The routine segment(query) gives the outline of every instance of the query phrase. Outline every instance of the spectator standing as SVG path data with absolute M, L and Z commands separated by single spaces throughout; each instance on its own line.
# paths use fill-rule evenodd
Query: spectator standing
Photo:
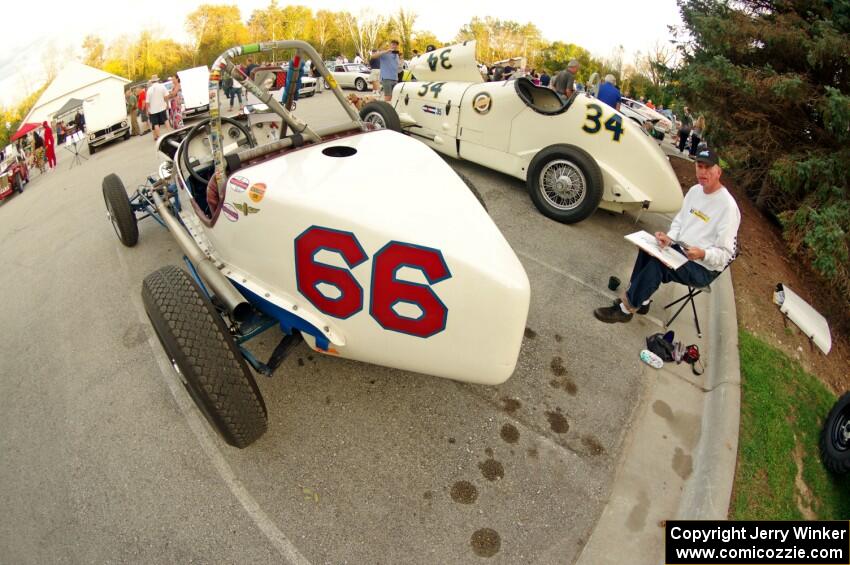
M 363 63 L 363 59 L 358 51 L 355 55 L 353 62 L 355 64 L 361 64 Z
M 53 132 L 47 121 L 43 121 L 44 137 L 44 144 L 47 163 L 50 169 L 56 167 L 55 141 L 53 136 Z
M 703 115 L 701 115 L 695 120 L 691 136 L 691 143 L 689 155 L 693 158 L 696 156 L 701 139 L 704 137 L 704 132 L 706 125 L 705 119 Z
M 153 138 L 156 143 L 160 134 L 160 127 L 166 123 L 166 113 L 168 92 L 166 88 L 159 80 L 158 75 L 152 75 L 146 94 L 146 109 L 149 116 L 152 129 L 154 134 Z
M 616 86 L 616 78 L 611 74 L 607 74 L 602 85 L 599 86 L 597 97 L 598 99 L 616 110 L 620 110 L 621 92 Z
M 228 73 L 222 81 L 222 90 L 225 98 L 229 100 L 230 104 L 229 110 L 233 111 L 233 100 L 234 96 L 232 92 L 233 90 L 234 79 Z
M 128 89 L 125 94 L 126 110 L 130 117 L 131 133 L 134 137 L 140 135 L 137 116 L 138 108 L 138 100 L 133 89 Z
M 399 41 L 395 40 L 391 40 L 388 48 L 382 51 L 377 51 L 380 58 L 380 73 L 383 92 L 385 101 L 391 101 L 393 87 L 397 84 L 400 65 Z
M 85 118 L 82 112 L 78 111 L 75 116 L 75 124 L 79 132 L 85 132 Z
M 258 67 L 254 62 L 252 57 L 248 57 L 246 61 L 246 65 L 244 71 L 246 76 L 250 78 L 252 73 L 254 69 Z M 241 96 L 240 98 L 240 106 L 241 104 Z
M 545 87 L 549 87 L 551 80 L 551 78 L 545 70 L 540 74 L 540 85 Z
M 564 101 L 568 100 L 575 92 L 575 76 L 579 69 L 579 63 L 576 59 L 572 59 L 568 64 L 566 69 L 561 71 L 557 74 L 552 82 L 553 88 Z
M 44 150 L 45 144 L 44 140 L 37 131 L 33 131 L 32 135 L 33 145 L 33 156 L 34 166 L 38 168 L 43 174 L 44 170 L 44 158 L 45 152 Z
M 688 139 L 690 136 L 693 124 L 693 118 L 689 108 L 685 105 L 681 119 L 681 125 L 679 131 L 679 138 L 678 149 L 680 153 L 683 153 Z
M 655 110 L 656 108 L 651 99 L 649 99 L 645 105 L 651 109 Z
M 144 134 L 150 131 L 149 120 L 147 113 L 146 100 L 146 89 L 139 87 L 136 88 L 137 103 L 139 111 L 140 121 L 140 133 Z
M 171 79 L 172 81 L 172 89 L 167 98 L 169 104 L 170 124 L 175 130 L 183 127 L 182 108 L 182 93 L 180 80 L 176 73 Z
M 372 85 L 372 90 L 374 95 L 379 95 L 380 91 L 380 83 L 381 79 L 380 66 L 380 56 L 377 50 L 373 49 L 370 56 L 369 65 L 371 69 L 370 74 L 370 81 Z

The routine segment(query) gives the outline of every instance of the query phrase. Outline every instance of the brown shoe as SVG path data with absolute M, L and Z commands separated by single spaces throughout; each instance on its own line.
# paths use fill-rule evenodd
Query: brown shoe
M 633 316 L 631 313 L 627 314 L 624 313 L 618 304 L 608 307 L 598 308 L 594 310 L 594 315 L 596 319 L 605 323 L 626 323 L 632 320 Z

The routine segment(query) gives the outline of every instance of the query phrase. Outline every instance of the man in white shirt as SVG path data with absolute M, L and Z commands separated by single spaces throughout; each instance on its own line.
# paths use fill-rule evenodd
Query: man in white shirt
M 666 266 L 654 257 L 640 250 L 630 278 L 630 284 L 622 300 L 612 306 L 594 309 L 594 316 L 604 323 L 629 322 L 635 313 L 648 314 L 651 296 L 661 284 L 673 281 L 683 284 L 698 287 L 707 286 L 735 257 L 737 245 L 737 233 L 741 218 L 739 209 L 733 197 L 720 182 L 722 172 L 717 155 L 709 149 L 698 152 L 695 161 L 698 184 L 693 186 L 685 196 L 682 208 L 675 217 L 668 233 L 656 232 L 655 237 L 661 247 L 672 246 L 690 259 L 679 269 L 674 270 Z
M 152 75 L 146 94 L 145 104 L 153 132 L 153 138 L 156 143 L 160 133 L 160 126 L 166 123 L 167 117 L 166 111 L 167 105 L 166 99 L 168 92 L 164 84 L 160 83 L 157 75 Z

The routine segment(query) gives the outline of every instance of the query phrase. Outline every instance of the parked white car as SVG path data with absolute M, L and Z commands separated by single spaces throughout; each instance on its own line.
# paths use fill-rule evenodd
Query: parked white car
M 656 130 L 666 135 L 672 131 L 672 124 L 670 119 L 653 109 L 638 101 L 623 97 L 621 100 L 621 112 L 642 124 L 647 119 L 651 120 L 655 126 Z
M 470 41 L 424 54 L 410 62 L 416 81 L 398 83 L 394 89 L 391 103 L 371 102 L 360 111 L 364 121 L 402 130 L 445 155 L 471 161 L 526 181 L 531 199 L 541 213 L 560 222 L 571 223 L 585 219 L 599 207 L 614 211 L 646 209 L 661 212 L 676 212 L 683 202 L 682 191 L 668 159 L 656 142 L 642 131 L 640 126 L 620 113 L 584 93 L 577 93 L 564 103 L 552 89 L 534 85 L 528 78 L 496 82 L 484 82 L 475 59 L 475 41 Z
M 341 88 L 353 88 L 359 91 L 363 91 L 368 90 L 371 68 L 363 64 L 345 63 L 347 64 L 337 64 L 333 61 L 325 63 L 328 69 Z M 325 80 L 325 88 L 331 88 Z

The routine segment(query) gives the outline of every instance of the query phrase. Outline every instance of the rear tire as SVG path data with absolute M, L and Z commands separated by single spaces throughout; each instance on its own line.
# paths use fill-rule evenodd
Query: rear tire
M 365 105 L 360 111 L 360 117 L 364 122 L 371 123 L 377 126 L 381 129 L 387 129 L 398 132 L 402 131 L 400 120 L 398 115 L 393 107 L 385 101 L 372 101 Z
M 267 411 L 257 384 L 222 319 L 211 302 L 187 273 L 176 266 L 168 265 L 148 275 L 143 281 L 142 296 L 147 314 L 165 351 L 183 384 L 198 407 L 212 426 L 228 444 L 238 448 L 248 447 L 267 431 Z
M 575 146 L 558 144 L 548 147 L 540 151 L 530 163 L 527 179 L 527 187 L 532 201 L 542 214 L 556 221 L 569 224 L 581 221 L 588 217 L 598 208 L 603 192 L 603 179 L 601 171 L 593 158 L 585 151 Z
M 137 244 L 139 235 L 136 216 L 130 205 L 129 199 L 121 179 L 115 173 L 105 176 L 102 183 L 102 191 L 109 218 L 120 241 L 127 247 L 132 247 Z
M 14 181 L 13 190 L 19 193 L 19 194 L 23 192 L 23 181 L 19 173 L 16 172 L 13 181 Z
M 850 391 L 841 396 L 829 412 L 822 430 L 820 440 L 820 451 L 823 462 L 827 469 L 836 475 L 843 475 L 850 472 Z

